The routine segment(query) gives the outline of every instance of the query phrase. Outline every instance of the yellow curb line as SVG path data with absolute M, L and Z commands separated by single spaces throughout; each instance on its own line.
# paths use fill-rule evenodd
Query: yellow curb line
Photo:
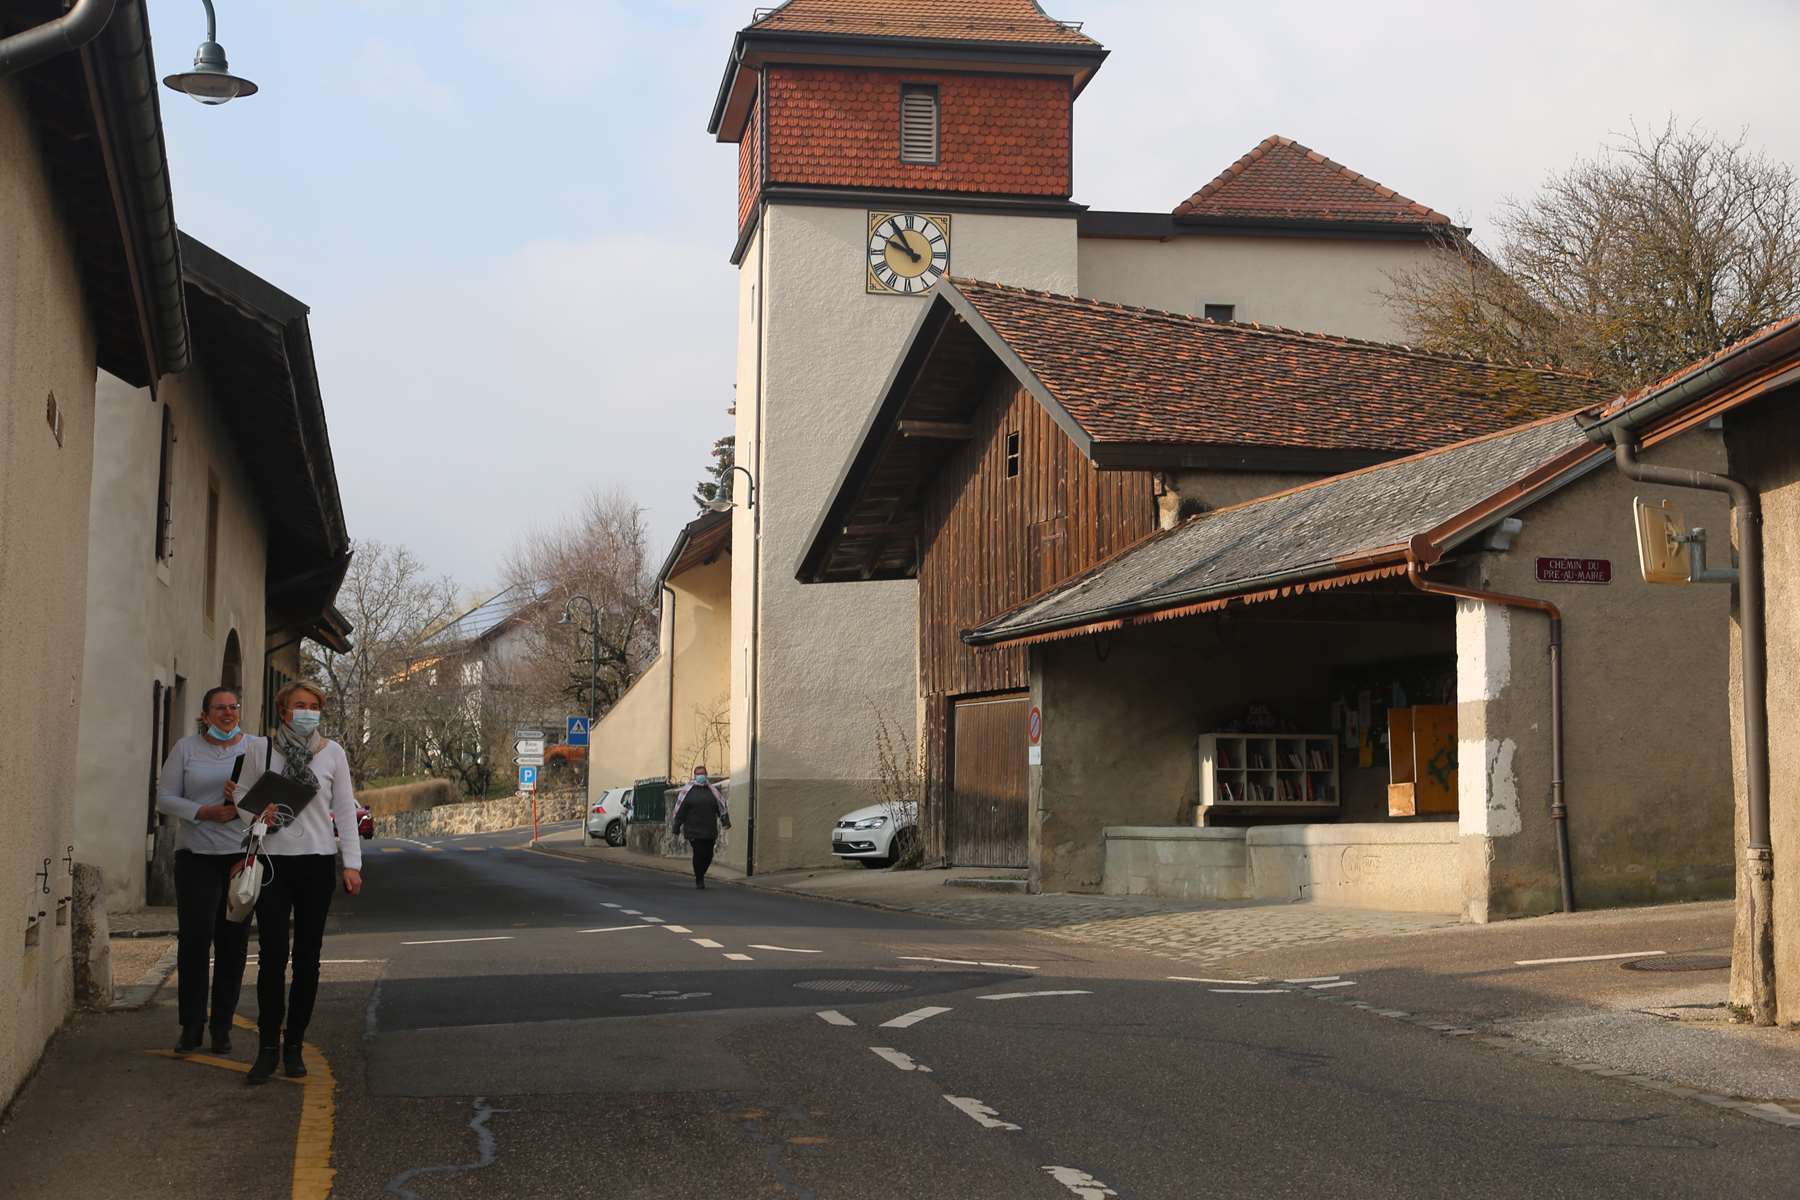
M 296 1136 L 291 1183 L 291 1200 L 329 1200 L 336 1171 L 331 1165 L 335 1122 L 335 1079 L 328 1060 L 313 1043 L 302 1043 L 309 1062 L 307 1076 L 298 1080 L 276 1077 L 302 1087 L 301 1114 Z M 158 1049 L 145 1051 L 150 1055 L 195 1063 L 247 1074 L 251 1064 L 202 1054 L 180 1055 L 171 1050 Z M 234 1018 L 234 1026 L 255 1031 L 256 1025 L 240 1016 Z

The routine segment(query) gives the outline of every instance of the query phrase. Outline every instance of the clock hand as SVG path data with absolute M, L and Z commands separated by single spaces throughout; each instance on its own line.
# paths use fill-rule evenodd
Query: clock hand
M 890 237 L 887 243 L 901 250 L 911 258 L 913 262 L 922 262 L 922 256 L 908 245 L 905 241 Z

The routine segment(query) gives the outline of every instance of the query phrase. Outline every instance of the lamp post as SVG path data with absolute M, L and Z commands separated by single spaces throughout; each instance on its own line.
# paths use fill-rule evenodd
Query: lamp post
M 216 40 L 216 16 L 212 0 L 202 0 L 207 16 L 207 35 L 196 51 L 191 71 L 174 73 L 164 78 L 165 85 L 188 96 L 205 105 L 221 105 L 235 98 L 253 95 L 259 88 L 252 80 L 231 74 L 224 49 Z
M 597 608 L 591 599 L 582 594 L 576 594 L 569 599 L 558 621 L 559 625 L 573 624 L 572 610 L 577 600 L 587 606 L 591 627 L 585 631 L 577 629 L 578 634 L 585 632 L 591 639 L 590 684 L 587 695 L 587 710 L 589 722 L 590 736 L 596 712 L 597 680 L 600 652 Z
M 754 876 L 755 865 L 757 802 L 757 729 L 756 716 L 758 704 L 757 655 L 760 624 L 760 512 L 756 512 L 756 481 L 752 473 L 742 465 L 733 464 L 730 473 L 742 473 L 748 483 L 743 508 L 752 515 L 751 582 L 750 651 L 746 682 L 747 779 L 745 876 Z M 734 499 L 729 494 L 708 503 L 706 507 L 712 512 L 729 512 L 734 505 Z

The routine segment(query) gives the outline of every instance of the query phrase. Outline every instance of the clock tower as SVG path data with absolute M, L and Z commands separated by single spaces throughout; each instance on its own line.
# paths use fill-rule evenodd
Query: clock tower
M 917 585 L 908 579 L 823 588 L 801 586 L 794 572 L 932 286 L 949 274 L 1067 293 L 1077 292 L 1077 205 L 1072 202 L 1072 105 L 1107 53 L 1076 25 L 1051 19 L 1031 0 L 791 0 L 758 16 L 735 37 L 708 131 L 739 149 L 735 241 L 740 307 L 736 410 L 737 462 L 754 474 L 755 488 L 739 487 L 733 516 L 730 799 L 735 830 L 721 857 L 759 873 L 831 861 L 831 828 L 842 813 L 877 801 L 882 726 L 916 744 L 919 708 Z M 899 524 L 872 531 L 878 559 L 917 551 L 918 530 Z

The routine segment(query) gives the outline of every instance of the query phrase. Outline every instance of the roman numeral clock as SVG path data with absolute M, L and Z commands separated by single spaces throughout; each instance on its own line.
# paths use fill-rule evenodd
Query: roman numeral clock
M 928 291 L 947 273 L 949 265 L 951 217 L 946 214 L 870 212 L 868 216 L 869 239 L 866 250 L 866 291 L 876 294 L 919 295 Z

